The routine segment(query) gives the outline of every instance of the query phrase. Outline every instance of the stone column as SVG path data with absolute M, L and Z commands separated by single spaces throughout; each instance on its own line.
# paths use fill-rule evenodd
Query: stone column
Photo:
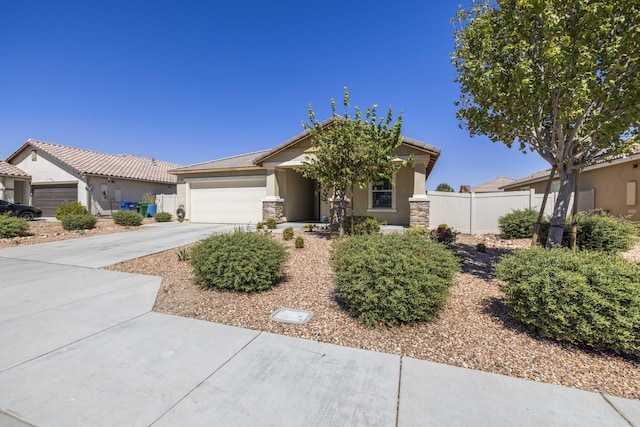
M 263 222 L 265 222 L 270 218 L 275 218 L 277 223 L 282 223 L 284 216 L 284 199 L 280 198 L 280 188 L 275 167 L 267 167 L 266 186 L 266 196 L 263 202 L 262 212 Z
M 424 227 L 428 228 L 430 223 L 429 219 L 430 207 L 430 201 L 423 198 L 416 199 L 411 197 L 409 200 L 410 210 L 410 214 L 409 227 Z

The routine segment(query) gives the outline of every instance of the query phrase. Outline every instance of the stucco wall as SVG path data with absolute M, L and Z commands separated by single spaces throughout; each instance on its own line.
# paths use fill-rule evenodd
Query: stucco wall
M 109 215 L 112 210 L 120 210 L 120 201 L 126 201 L 141 202 L 144 194 L 149 193 L 154 195 L 161 194 L 176 194 L 176 184 L 163 184 L 115 178 L 110 179 L 106 177 L 96 176 L 89 176 L 87 179 L 87 185 L 83 187 L 84 193 L 80 200 L 88 209 L 92 214 L 103 215 Z M 106 192 L 103 196 L 103 190 Z
M 284 199 L 284 214 L 288 221 L 299 221 L 316 219 L 315 196 L 315 187 L 314 182 L 303 177 L 293 169 L 289 169 L 285 171 L 286 173 L 286 185 L 284 193 L 281 186 L 280 196 Z

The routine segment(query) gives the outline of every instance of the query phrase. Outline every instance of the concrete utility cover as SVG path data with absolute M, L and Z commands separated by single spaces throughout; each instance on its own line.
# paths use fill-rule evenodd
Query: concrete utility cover
M 313 313 L 309 311 L 292 309 L 288 308 L 281 308 L 272 313 L 269 317 L 270 320 L 279 322 L 283 323 L 300 324 L 304 324 L 308 322 L 312 317 Z

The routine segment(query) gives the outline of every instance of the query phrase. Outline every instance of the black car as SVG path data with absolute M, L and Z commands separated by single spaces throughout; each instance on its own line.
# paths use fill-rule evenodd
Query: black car
M 0 199 L 0 216 L 7 213 L 12 216 L 17 216 L 30 221 L 34 219 L 42 216 L 42 210 L 31 206 L 13 203 L 8 202 Z

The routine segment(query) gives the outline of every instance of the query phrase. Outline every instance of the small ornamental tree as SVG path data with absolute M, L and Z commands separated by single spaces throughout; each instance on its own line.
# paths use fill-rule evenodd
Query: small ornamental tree
M 435 191 L 442 192 L 455 192 L 454 190 L 449 184 L 445 183 L 441 183 L 436 187 Z
M 391 180 L 394 172 L 407 165 L 410 160 L 395 161 L 393 154 L 402 142 L 401 132 L 402 113 L 394 123 L 391 107 L 385 118 L 379 118 L 377 114 L 377 105 L 367 108 L 364 114 L 356 105 L 354 115 L 349 114 L 350 100 L 349 92 L 345 86 L 343 104 L 345 110 L 343 116 L 337 113 L 335 100 L 331 99 L 332 116 L 330 120 L 323 122 L 318 121 L 310 104 L 308 108 L 309 123 L 303 123 L 304 128 L 309 131 L 314 147 L 313 155 L 307 156 L 301 168 L 296 170 L 305 177 L 317 181 L 320 185 L 321 196 L 323 200 L 331 200 L 331 230 L 337 229 L 340 235 L 344 235 L 344 223 L 347 207 L 347 190 L 355 185 L 364 189 L 368 183 L 380 183 L 386 179 Z

